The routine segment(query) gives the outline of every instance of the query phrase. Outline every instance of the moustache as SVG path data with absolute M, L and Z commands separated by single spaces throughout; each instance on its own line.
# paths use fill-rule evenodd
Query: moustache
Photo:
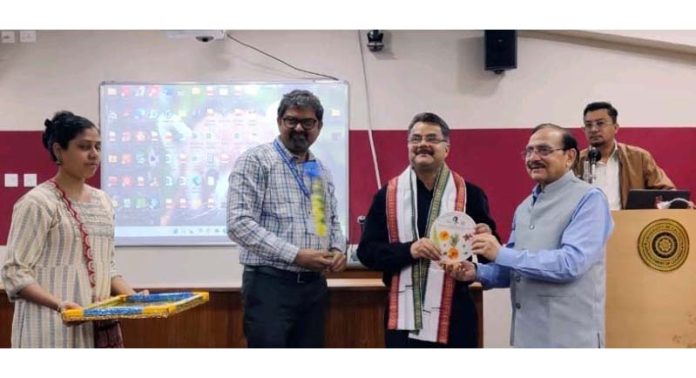
M 306 133 L 302 132 L 300 132 L 292 131 L 290 135 L 293 138 L 301 138 L 306 139 L 307 137 Z
M 423 154 L 433 155 L 433 151 L 431 149 L 427 148 L 418 148 L 420 149 L 416 149 L 415 152 L 416 155 Z
M 544 164 L 540 162 L 529 162 L 527 165 L 528 168 L 531 169 L 541 168 L 545 168 L 545 164 Z

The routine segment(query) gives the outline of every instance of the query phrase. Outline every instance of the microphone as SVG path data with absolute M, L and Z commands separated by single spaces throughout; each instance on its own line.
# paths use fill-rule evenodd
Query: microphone
M 590 178 L 589 182 L 594 183 L 596 179 L 596 166 L 597 162 L 601 159 L 601 152 L 596 148 L 591 146 L 589 149 L 588 154 L 589 163 L 590 167 Z

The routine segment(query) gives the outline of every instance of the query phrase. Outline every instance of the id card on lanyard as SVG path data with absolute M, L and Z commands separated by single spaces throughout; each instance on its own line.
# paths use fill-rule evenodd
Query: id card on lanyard
M 311 219 L 304 217 L 307 231 L 323 239 L 327 236 L 327 230 L 325 212 L 324 190 L 321 178 L 321 168 L 316 161 L 309 161 L 304 164 L 304 171 L 309 177 L 311 181 L 311 190 L 306 186 L 302 176 L 295 165 L 290 160 L 284 152 L 282 147 L 276 138 L 274 141 L 274 147 L 292 174 L 300 189 L 306 198 L 310 200 L 312 216 Z M 324 244 L 324 239 L 321 244 Z

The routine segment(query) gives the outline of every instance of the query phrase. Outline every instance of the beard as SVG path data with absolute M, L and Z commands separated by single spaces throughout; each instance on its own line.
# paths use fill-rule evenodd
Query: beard
M 307 152 L 311 144 L 307 137 L 307 135 L 303 133 L 297 133 L 293 131 L 290 134 L 287 140 L 287 146 L 288 150 L 294 154 L 303 154 Z

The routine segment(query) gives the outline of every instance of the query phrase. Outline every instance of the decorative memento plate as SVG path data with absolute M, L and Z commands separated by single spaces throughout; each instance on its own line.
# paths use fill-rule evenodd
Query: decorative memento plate
M 68 322 L 75 321 L 100 320 L 124 318 L 163 318 L 192 308 L 208 301 L 209 297 L 209 292 L 174 292 L 170 293 L 121 295 L 110 298 L 79 309 L 69 309 L 62 312 L 63 320 Z
M 457 262 L 467 260 L 472 254 L 472 238 L 474 234 L 476 225 L 473 219 L 463 212 L 455 211 L 442 214 L 435 221 L 431 227 L 430 238 L 433 242 L 440 250 L 442 254 L 442 262 Z

